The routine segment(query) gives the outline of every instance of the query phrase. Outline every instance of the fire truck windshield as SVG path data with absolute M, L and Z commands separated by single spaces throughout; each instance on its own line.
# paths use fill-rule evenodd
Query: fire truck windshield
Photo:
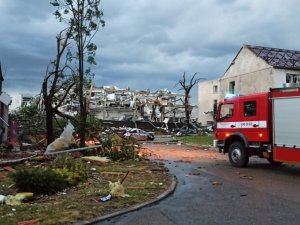
M 234 105 L 232 104 L 222 104 L 221 106 L 220 104 L 219 115 L 218 121 L 233 117 L 234 109 Z

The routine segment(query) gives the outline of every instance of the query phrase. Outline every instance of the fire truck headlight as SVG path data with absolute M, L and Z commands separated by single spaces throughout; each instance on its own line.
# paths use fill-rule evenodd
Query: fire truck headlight
M 225 136 L 227 137 L 231 134 L 228 133 L 227 132 Z
M 259 133 L 259 137 L 263 137 L 263 134 L 261 133 Z

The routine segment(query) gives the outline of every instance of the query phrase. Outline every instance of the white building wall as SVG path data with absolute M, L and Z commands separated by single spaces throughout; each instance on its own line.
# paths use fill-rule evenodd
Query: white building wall
M 273 78 L 273 87 L 275 88 L 279 87 L 283 87 L 286 83 L 286 75 L 287 73 L 292 74 L 299 74 L 300 76 L 300 71 L 291 70 L 281 69 L 274 69 Z
M 210 125 L 210 122 L 214 121 L 213 116 L 213 108 L 214 100 L 218 100 L 216 101 L 219 102 L 219 95 L 220 85 L 219 80 L 210 80 L 212 81 L 207 81 L 199 83 L 198 86 L 198 120 L 203 126 Z M 214 90 L 214 86 L 216 86 L 218 90 Z
M 220 81 L 220 98 L 223 99 L 229 92 L 230 81 L 231 82 L 235 81 L 234 93 L 240 94 L 244 95 L 254 93 L 264 92 L 269 90 L 269 88 L 273 86 L 273 80 L 272 76 L 273 72 L 273 68 L 272 67 L 257 71 L 250 72 L 252 73 L 243 74 L 226 78 L 222 78 Z

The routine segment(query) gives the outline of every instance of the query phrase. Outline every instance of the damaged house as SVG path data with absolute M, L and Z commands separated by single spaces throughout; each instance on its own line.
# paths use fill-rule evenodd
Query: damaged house
M 275 88 L 288 86 L 299 85 L 300 81 L 300 51 L 247 45 L 244 45 L 237 54 L 221 78 L 214 80 L 206 81 L 199 83 L 198 90 L 198 114 L 199 122 L 203 125 L 212 125 L 214 120 L 214 115 L 216 104 L 228 94 L 241 94 L 243 95 L 268 91 L 271 88 Z
M 89 111 L 98 118 L 104 120 L 115 120 L 119 121 L 124 120 L 143 120 L 157 122 L 179 122 L 184 121 L 185 116 L 183 103 L 184 95 L 180 95 L 172 92 L 165 89 L 152 92 L 149 90 L 132 90 L 129 88 L 122 89 L 115 86 L 103 86 L 99 87 L 93 86 L 91 89 L 86 91 L 89 103 Z M 61 107 L 61 111 L 70 115 L 74 115 L 78 112 L 79 104 L 77 101 L 71 100 L 69 98 L 64 106 Z

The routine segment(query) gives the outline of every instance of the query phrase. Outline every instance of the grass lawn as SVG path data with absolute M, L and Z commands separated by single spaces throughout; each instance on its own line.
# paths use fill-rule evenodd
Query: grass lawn
M 176 137 L 178 141 L 181 141 L 183 143 L 195 145 L 200 146 L 212 146 L 213 144 L 214 135 L 190 135 L 192 136 L 188 136 Z
M 108 214 L 152 199 L 164 192 L 169 186 L 171 181 L 171 177 L 164 169 L 161 165 L 145 160 L 129 160 L 127 161 L 118 161 L 102 164 L 91 162 L 89 165 L 89 174 L 87 180 L 67 189 L 62 192 L 51 195 L 37 196 L 31 200 L 20 205 L 0 205 L 0 224 L 10 225 L 14 225 L 21 222 L 33 220 L 39 225 L 61 225 L 72 224 L 76 221 L 83 221 Z M 125 191 L 130 197 L 113 197 L 109 202 L 98 202 L 99 198 L 105 196 L 110 192 L 109 187 L 109 181 L 114 182 L 121 180 L 127 172 L 129 172 L 127 177 L 123 184 Z M 13 181 L 10 179 L 9 172 L 0 167 L 0 194 L 8 195 L 9 194 L 14 195 L 16 192 Z M 35 165 L 27 165 L 34 167 Z

